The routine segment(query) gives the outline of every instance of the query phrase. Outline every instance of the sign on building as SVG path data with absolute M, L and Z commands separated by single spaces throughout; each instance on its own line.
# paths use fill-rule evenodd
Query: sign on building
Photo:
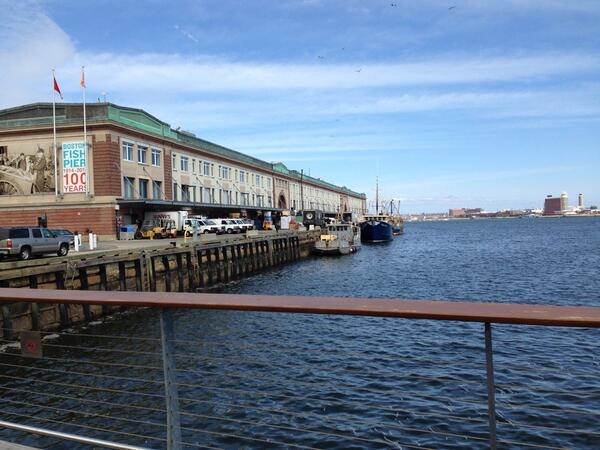
M 62 176 L 63 184 L 62 193 L 83 193 L 87 192 L 87 185 L 88 171 L 85 144 L 82 140 L 81 142 L 66 142 L 62 144 Z

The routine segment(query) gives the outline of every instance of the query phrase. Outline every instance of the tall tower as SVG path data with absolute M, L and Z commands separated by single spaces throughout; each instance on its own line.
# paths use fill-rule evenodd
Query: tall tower
M 568 196 L 567 192 L 562 192 L 561 197 L 560 195 L 561 201 L 561 209 L 563 212 L 568 210 Z
M 581 209 L 585 208 L 584 207 L 584 197 L 583 193 L 580 193 L 578 196 L 578 207 Z

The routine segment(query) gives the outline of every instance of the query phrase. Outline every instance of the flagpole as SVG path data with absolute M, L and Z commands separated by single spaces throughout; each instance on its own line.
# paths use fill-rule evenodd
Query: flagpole
M 86 101 L 85 97 L 86 87 L 84 75 L 84 66 L 82 66 L 82 76 L 81 83 L 83 91 L 83 117 L 84 139 L 85 150 L 86 166 L 87 166 L 86 173 L 86 194 L 89 195 L 89 188 L 90 180 L 89 171 L 88 148 L 87 137 L 86 114 Z
M 56 92 L 54 87 L 55 79 L 55 70 L 52 68 L 53 82 L 53 140 L 54 163 L 55 183 L 55 197 L 58 197 L 58 174 L 57 153 L 57 149 L 56 128 L 56 121 L 55 100 L 55 96 Z

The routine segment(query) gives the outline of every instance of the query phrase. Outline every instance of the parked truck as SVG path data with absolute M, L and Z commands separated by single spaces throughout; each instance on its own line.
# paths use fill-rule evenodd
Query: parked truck
M 183 235 L 185 231 L 193 232 L 193 226 L 188 216 L 188 211 L 164 211 L 162 212 L 146 212 L 144 223 L 153 224 L 159 224 L 168 223 L 173 233 L 177 235 Z

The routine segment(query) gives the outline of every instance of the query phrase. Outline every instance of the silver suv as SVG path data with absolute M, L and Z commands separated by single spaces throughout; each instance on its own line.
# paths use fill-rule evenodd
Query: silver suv
M 21 260 L 28 260 L 34 255 L 39 255 L 47 253 L 55 253 L 59 256 L 67 256 L 70 246 L 70 238 L 67 236 L 57 236 L 50 230 L 46 228 L 36 227 L 13 227 L 9 228 L 0 228 L 0 259 L 4 256 L 18 255 Z

